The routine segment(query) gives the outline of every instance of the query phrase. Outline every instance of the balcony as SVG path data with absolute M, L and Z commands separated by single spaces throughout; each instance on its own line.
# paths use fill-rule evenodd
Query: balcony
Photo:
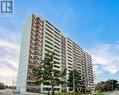
M 35 44 L 33 44 L 37 47 L 41 47 L 41 45 L 40 41 L 35 41 Z
M 34 46 L 34 50 L 36 50 L 41 51 L 41 50 L 40 46 L 36 46 L 38 45 Z
M 36 62 L 32 61 L 34 62 L 29 62 L 29 66 L 28 64 L 29 68 L 36 67 L 40 67 L 42 65 L 38 63 L 40 62 Z

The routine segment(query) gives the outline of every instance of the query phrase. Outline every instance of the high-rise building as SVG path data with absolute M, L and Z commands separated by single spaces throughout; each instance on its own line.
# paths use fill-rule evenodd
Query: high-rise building
M 93 77 L 92 66 L 92 62 L 91 55 L 89 55 L 89 54 L 85 52 L 84 54 L 85 58 L 84 60 L 85 66 L 85 70 L 86 82 L 88 83 L 86 83 L 88 87 L 93 87 Z
M 33 92 L 44 92 L 51 88 L 51 86 L 42 84 L 39 86 L 40 85 L 35 85 L 35 79 L 33 79 L 31 73 L 34 66 L 38 66 L 41 64 L 41 60 L 43 60 L 46 52 L 55 52 L 54 60 L 56 64 L 55 64 L 53 68 L 58 70 L 61 71 L 65 68 L 67 68 L 67 72 L 66 76 L 65 76 L 60 79 L 67 81 L 69 74 L 70 70 L 76 69 L 77 70 L 80 72 L 81 76 L 85 78 L 86 82 L 86 86 L 92 86 L 93 84 L 93 76 L 92 65 L 91 56 L 87 53 L 77 44 L 69 38 L 64 36 L 58 29 L 49 22 L 41 17 L 35 14 L 33 14 L 28 20 L 25 25 L 23 30 L 22 37 L 20 53 L 19 64 L 17 82 L 17 89 L 21 91 L 22 92 L 30 91 Z M 68 91 L 68 88 L 66 84 L 62 84 L 64 85 L 55 86 L 55 91 Z

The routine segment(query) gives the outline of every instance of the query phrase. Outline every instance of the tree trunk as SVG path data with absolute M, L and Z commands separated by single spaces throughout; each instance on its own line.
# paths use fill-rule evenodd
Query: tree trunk
M 48 90 L 48 95 L 50 95 L 49 91 L 49 87 Z
M 78 95 L 78 90 L 76 86 L 75 91 L 77 95 Z
M 52 95 L 54 95 L 54 86 L 52 86 Z

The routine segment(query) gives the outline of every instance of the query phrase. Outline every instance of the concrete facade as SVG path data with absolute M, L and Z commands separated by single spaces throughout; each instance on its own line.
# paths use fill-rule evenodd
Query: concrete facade
M 18 89 L 22 92 L 30 91 L 33 92 L 43 92 L 47 91 L 48 88 L 52 88 L 51 87 L 50 85 L 45 85 L 41 84 L 40 86 L 34 84 L 35 80 L 33 80 L 31 74 L 33 65 L 34 66 L 39 66 L 41 62 L 44 58 L 45 53 L 50 52 L 55 52 L 54 60 L 56 64 L 54 65 L 54 69 L 61 71 L 65 68 L 67 68 L 67 75 L 60 79 L 65 80 L 67 81 L 70 70 L 76 69 L 80 72 L 82 77 L 85 77 L 87 87 L 93 85 L 93 78 L 92 63 L 91 56 L 87 53 L 77 44 L 69 38 L 64 36 L 56 27 L 46 20 L 39 16 L 35 14 L 33 14 L 29 19 L 26 24 L 24 28 L 24 30 L 22 34 L 22 38 L 20 54 L 19 65 L 18 75 L 17 84 L 17 89 Z M 65 91 L 67 90 L 67 86 L 65 83 L 64 85 L 60 85 L 55 87 L 55 91 Z

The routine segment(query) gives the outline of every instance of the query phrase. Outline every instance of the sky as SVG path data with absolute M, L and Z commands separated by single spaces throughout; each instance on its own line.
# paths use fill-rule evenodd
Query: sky
M 21 35 L 23 28 L 24 24 L 29 16 L 34 12 L 46 19 L 54 25 L 65 35 L 69 37 L 74 41 L 78 43 L 85 51 L 89 52 L 92 56 L 93 63 L 93 67 L 95 83 L 96 83 L 102 80 L 115 79 L 119 80 L 119 0 L 14 0 L 14 14 L 11 16 L 4 16 L 0 15 L 0 81 L 6 83 L 4 84 L 13 85 L 16 83 L 17 72 L 18 70 L 19 57 L 20 49 Z

